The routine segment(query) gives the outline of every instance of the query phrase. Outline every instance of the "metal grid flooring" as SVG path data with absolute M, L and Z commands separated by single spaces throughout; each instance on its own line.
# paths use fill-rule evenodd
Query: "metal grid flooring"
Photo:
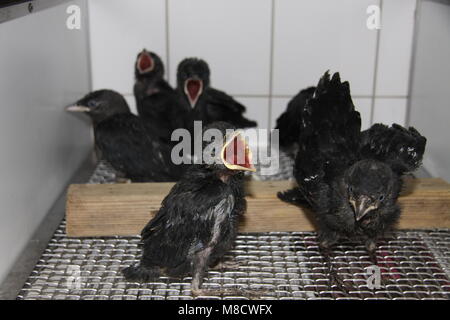
M 239 234 L 234 248 L 226 257 L 239 265 L 231 269 L 209 270 L 203 287 L 219 291 L 226 288 L 221 296 L 209 296 L 208 299 L 244 299 L 249 297 L 237 293 L 239 288 L 262 292 L 259 299 L 450 299 L 450 230 L 393 231 L 380 241 L 377 252 L 383 283 L 380 289 L 369 289 L 367 280 L 369 276 L 367 268 L 371 265 L 363 244 L 358 242 L 341 242 L 334 250 L 333 264 L 350 290 L 346 292 L 339 291 L 336 286 L 330 284 L 323 257 L 319 254 L 315 232 L 302 232 Z M 67 238 L 63 220 L 19 294 L 18 299 L 156 299 L 163 300 L 194 299 L 190 290 L 190 277 L 179 279 L 160 277 L 157 281 L 143 284 L 126 282 L 120 273 L 123 268 L 138 262 L 140 253 L 139 237 L 79 238 Z M 114 181 L 115 174 L 106 163 L 100 163 L 91 178 L 89 183 L 109 183 Z M 280 171 L 271 179 L 290 178 L 290 159 L 282 155 L 280 161 Z M 255 175 L 257 179 L 268 179 L 271 177 Z

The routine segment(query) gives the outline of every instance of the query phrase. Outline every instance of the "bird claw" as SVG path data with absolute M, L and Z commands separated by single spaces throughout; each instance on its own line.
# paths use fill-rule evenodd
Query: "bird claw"
M 209 269 L 212 270 L 220 270 L 224 269 L 227 270 L 234 269 L 238 269 L 240 265 L 238 262 L 230 260 L 224 260 L 226 261 L 221 261 L 211 268 Z
M 330 278 L 330 287 L 336 286 L 339 290 L 343 292 L 348 294 L 351 290 L 343 280 L 337 273 L 335 270 L 330 270 L 330 274 L 329 272 Z
M 226 296 L 231 296 L 244 297 L 250 299 L 260 299 L 263 295 L 269 292 L 266 290 L 255 290 L 239 288 L 234 289 L 192 289 L 191 292 L 194 297 L 210 297 L 215 296 L 219 297 Z

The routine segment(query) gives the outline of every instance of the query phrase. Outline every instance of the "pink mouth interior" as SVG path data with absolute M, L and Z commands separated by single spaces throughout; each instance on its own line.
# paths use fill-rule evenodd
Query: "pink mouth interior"
M 145 52 L 140 55 L 138 65 L 141 72 L 148 71 L 150 71 L 153 67 L 153 60 L 149 54 Z
M 245 142 L 237 137 L 235 137 L 232 142 L 227 145 L 225 149 L 225 154 L 224 158 L 227 163 L 234 165 L 236 165 L 250 169 L 252 166 L 250 162 L 250 158 Z
M 202 88 L 202 84 L 201 80 L 190 79 L 186 81 L 186 88 L 189 99 L 192 102 L 190 103 L 195 103 L 199 95 Z

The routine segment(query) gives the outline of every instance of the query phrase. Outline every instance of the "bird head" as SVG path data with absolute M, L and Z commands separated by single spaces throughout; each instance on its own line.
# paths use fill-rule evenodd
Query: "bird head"
M 344 181 L 347 188 L 348 201 L 353 209 L 355 215 L 355 219 L 358 223 L 372 212 L 385 206 L 395 200 L 396 195 L 394 190 L 395 176 L 393 172 L 389 166 L 381 162 L 373 160 L 363 160 L 356 163 L 347 170 Z
M 186 58 L 179 64 L 177 72 L 177 82 L 178 88 L 180 88 L 187 99 L 192 108 L 194 108 L 199 98 L 203 92 L 209 85 L 210 72 L 208 64 L 204 60 L 196 58 Z
M 204 138 L 208 141 L 204 141 L 204 159 L 209 155 L 214 161 L 213 163 L 206 165 L 210 168 L 223 172 L 231 172 L 250 171 L 255 172 L 256 170 L 252 162 L 252 153 L 241 131 L 235 129 L 231 124 L 224 122 L 214 122 L 206 127 L 204 131 Z
M 130 110 L 126 101 L 121 94 L 111 90 L 99 90 L 90 93 L 85 96 L 74 104 L 67 107 L 66 110 L 69 112 L 82 112 L 87 114 L 90 116 L 94 123 L 98 123 L 111 116 L 116 114 L 123 113 L 129 113 Z
M 135 74 L 136 78 L 140 78 L 145 77 L 147 78 L 152 77 L 163 77 L 164 73 L 164 66 L 160 57 L 156 54 L 150 51 L 143 49 L 137 56 L 135 64 Z

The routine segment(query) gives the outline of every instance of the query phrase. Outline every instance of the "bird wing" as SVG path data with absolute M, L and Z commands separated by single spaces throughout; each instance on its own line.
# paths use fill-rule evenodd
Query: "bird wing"
M 218 90 L 213 88 L 208 88 L 205 95 L 206 97 L 206 105 L 205 103 L 206 110 L 201 111 L 204 114 L 206 114 L 207 118 L 213 121 L 226 121 L 231 123 L 239 128 L 249 127 L 253 127 L 257 125 L 256 122 L 245 118 L 243 115 L 246 111 L 245 106 L 238 102 L 233 98 L 224 92 Z
M 170 158 L 170 149 L 158 139 L 150 136 L 141 119 L 132 114 L 119 114 L 112 117 L 96 126 L 95 133 L 96 143 L 106 160 L 117 170 L 126 174 L 126 176 L 134 181 L 173 181 L 176 177 L 176 169 Z
M 426 142 L 426 138 L 423 136 L 413 127 L 405 128 L 395 123 L 391 127 L 381 124 L 374 124 L 372 127 L 362 133 L 361 146 L 361 153 L 362 157 L 373 158 L 377 160 L 382 161 L 390 165 L 395 172 L 401 175 L 405 173 L 413 171 L 419 167 L 421 163 L 425 149 Z
M 299 141 L 299 149 L 296 159 L 294 171 L 300 189 L 313 206 L 316 197 L 321 197 L 328 191 L 328 185 L 348 167 L 354 162 L 358 155 L 358 149 L 360 138 L 360 128 L 361 124 L 360 115 L 355 109 L 352 101 L 348 82 L 341 82 L 339 74 L 335 73 L 331 79 L 327 71 L 319 82 L 313 95 L 307 102 L 302 113 L 302 123 Z
M 224 195 L 224 186 L 216 183 L 207 183 L 193 189 L 191 184 L 177 183 L 163 201 L 160 209 L 155 216 L 142 231 L 141 236 L 148 251 L 152 253 L 156 264 L 164 266 L 175 266 L 185 261 L 190 256 L 202 249 L 212 241 L 219 226 L 231 216 L 234 206 L 234 199 L 232 195 Z
M 288 102 L 287 108 L 279 117 L 276 121 L 276 126 L 275 128 L 279 130 L 279 141 L 281 146 L 286 147 L 298 141 L 301 128 L 302 120 L 302 116 L 301 116 L 307 100 L 312 96 L 315 90 L 315 87 L 311 87 L 302 90 Z

